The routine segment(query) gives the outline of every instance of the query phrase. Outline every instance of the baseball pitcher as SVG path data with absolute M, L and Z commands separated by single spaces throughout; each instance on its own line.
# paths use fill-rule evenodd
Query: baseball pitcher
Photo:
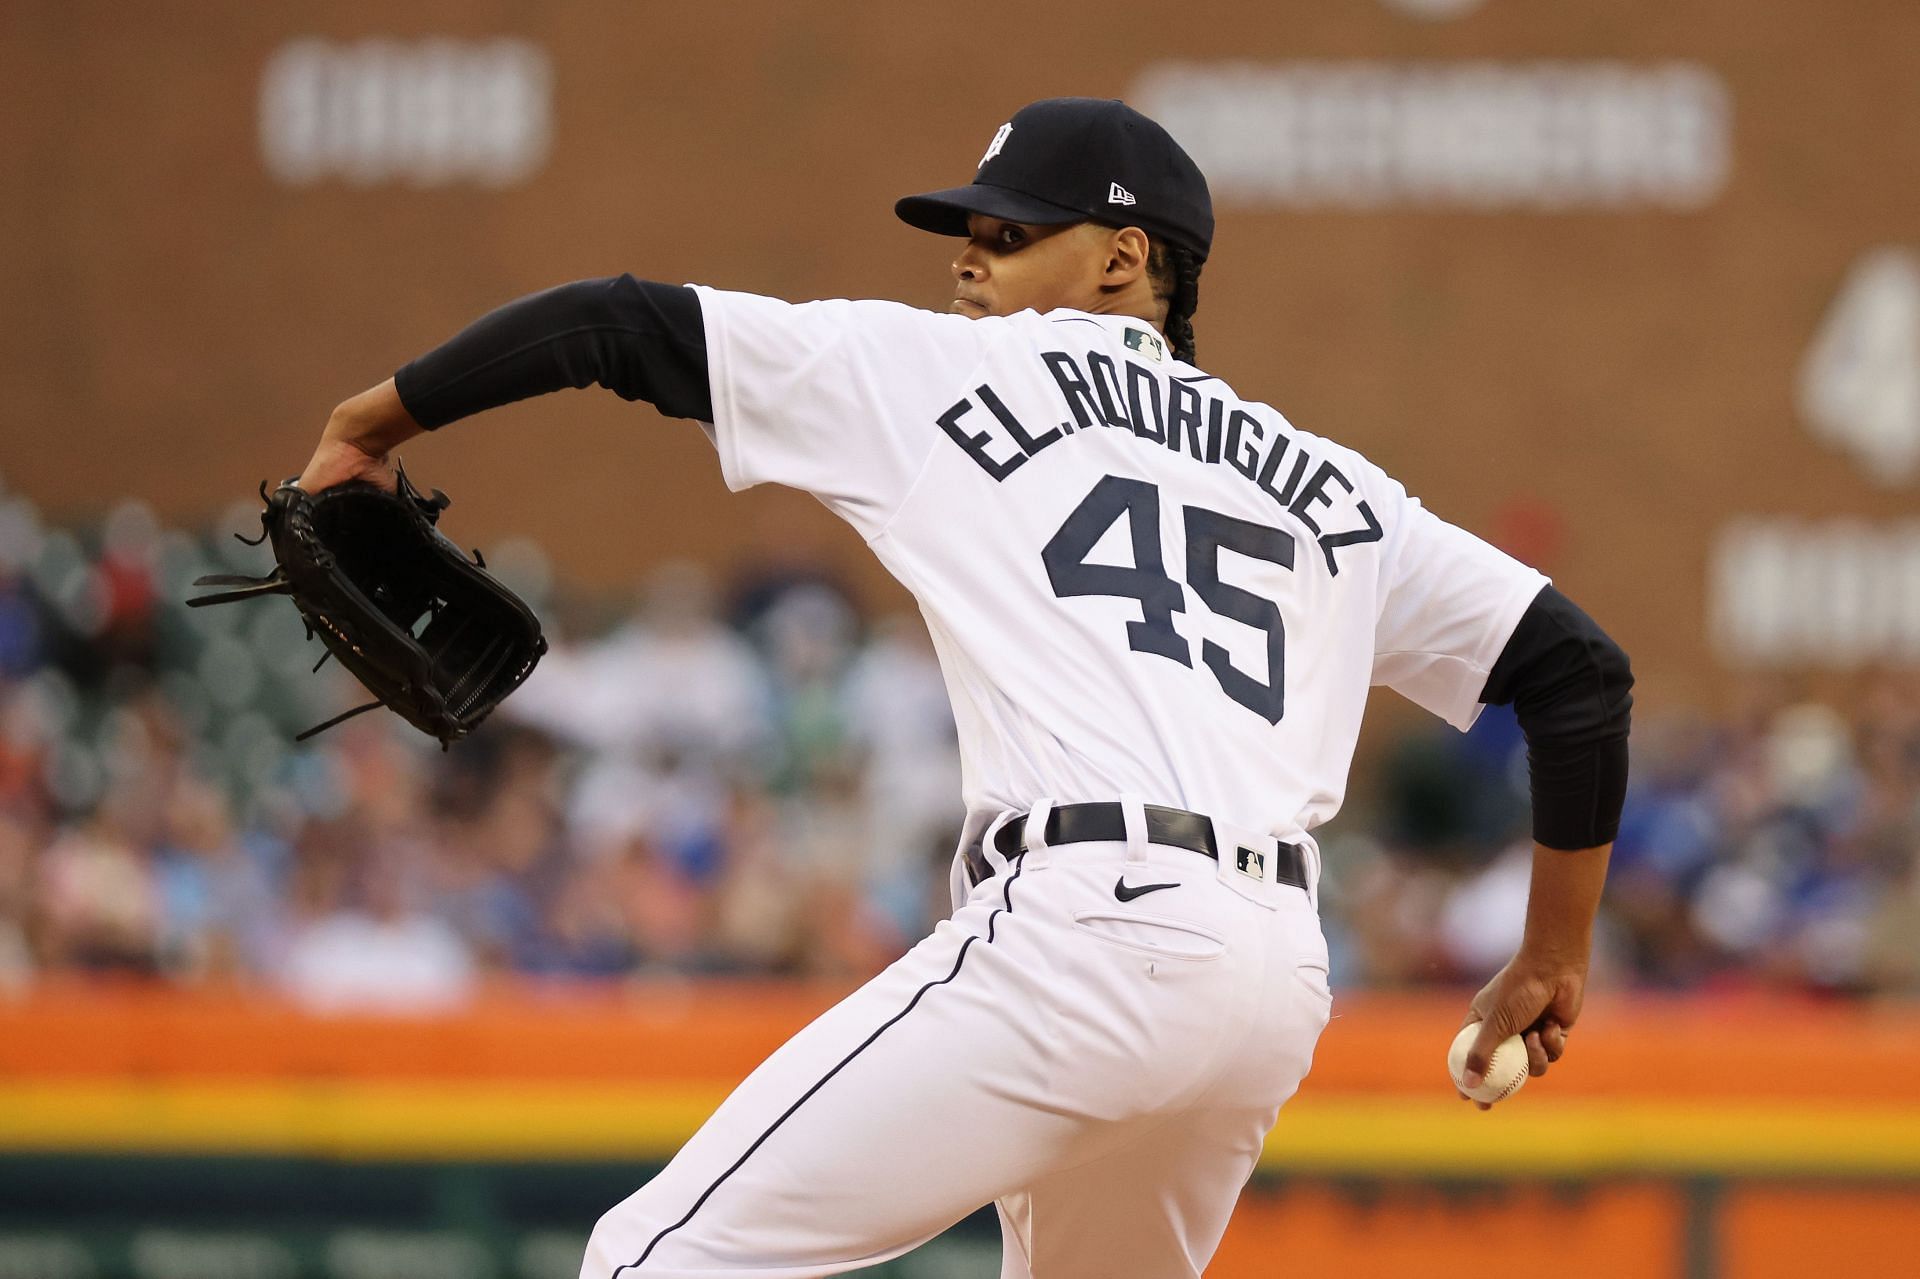
M 1173 1279 L 1203 1272 L 1281 1107 L 1301 1083 L 1329 1014 L 1328 957 L 1316 909 L 1317 827 L 1339 811 L 1369 686 L 1384 683 L 1464 731 L 1485 704 L 1513 704 L 1528 739 L 1536 848 L 1523 945 L 1471 1004 L 1470 1086 L 1500 1039 L 1522 1033 L 1536 1074 L 1560 1057 L 1581 1008 L 1594 917 L 1624 794 L 1631 677 L 1624 653 L 1543 576 L 1433 514 L 1367 457 L 1294 425 L 1197 365 L 1192 320 L 1215 225 L 1204 176 L 1164 129 L 1117 101 L 1058 99 L 1029 104 L 993 133 L 970 184 L 898 201 L 901 219 L 954 242 L 950 313 L 870 300 L 804 303 L 620 277 L 575 282 L 512 302 L 335 410 L 299 485 L 312 493 L 354 478 L 392 486 L 391 451 L 410 436 L 531 395 L 594 384 L 702 424 L 731 489 L 776 482 L 812 493 L 852 526 L 917 601 L 936 646 L 958 723 L 968 824 L 951 870 L 955 911 L 905 956 L 792 1039 L 748 1077 L 657 1177 L 599 1219 L 582 1279 L 825 1276 L 898 1257 L 988 1202 L 999 1207 L 1007 1279 Z

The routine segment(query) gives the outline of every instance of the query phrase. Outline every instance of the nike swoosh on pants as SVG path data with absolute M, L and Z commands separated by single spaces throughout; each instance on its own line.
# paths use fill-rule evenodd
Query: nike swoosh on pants
M 1123 875 L 1116 882 L 1114 894 L 1117 899 L 1123 902 L 1130 901 L 1142 895 L 1159 890 L 1178 887 L 1177 883 L 1156 883 L 1131 887 L 1126 884 Z

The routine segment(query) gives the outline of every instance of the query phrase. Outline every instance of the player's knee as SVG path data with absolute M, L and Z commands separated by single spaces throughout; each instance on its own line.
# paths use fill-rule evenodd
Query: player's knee
M 615 1238 L 620 1233 L 611 1211 L 598 1218 L 589 1236 L 581 1266 L 580 1279 L 613 1279 L 616 1270 L 624 1261 L 635 1259 L 631 1257 L 619 1258 Z
M 618 1263 L 610 1259 L 601 1230 L 597 1226 L 590 1235 L 583 1255 L 578 1279 L 611 1279 Z
M 588 1240 L 580 1279 L 642 1279 L 646 1276 L 706 1272 L 731 1267 L 722 1254 L 726 1250 L 707 1227 L 709 1218 L 688 1212 L 692 1199 L 669 1171 L 659 1175 L 604 1213 L 596 1222 Z
M 637 1267 L 650 1242 L 672 1224 L 671 1219 L 656 1220 L 657 1213 L 644 1187 L 604 1213 L 596 1222 L 587 1242 L 580 1279 L 632 1279 L 639 1273 Z

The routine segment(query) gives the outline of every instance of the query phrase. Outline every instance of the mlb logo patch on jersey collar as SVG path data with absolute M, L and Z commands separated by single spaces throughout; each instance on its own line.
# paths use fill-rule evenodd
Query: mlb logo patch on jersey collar
M 1166 352 L 1163 341 L 1155 334 L 1147 330 L 1131 327 L 1124 330 L 1124 342 L 1129 349 L 1146 355 L 1157 362 L 1164 360 Z

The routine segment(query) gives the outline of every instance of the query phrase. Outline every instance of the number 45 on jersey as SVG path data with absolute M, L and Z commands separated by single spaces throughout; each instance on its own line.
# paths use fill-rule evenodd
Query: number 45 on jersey
M 1181 586 L 1167 576 L 1159 534 L 1160 500 L 1158 486 L 1144 481 L 1108 475 L 1098 481 L 1043 548 L 1042 559 L 1057 597 L 1100 596 L 1131 598 L 1140 604 L 1142 619 L 1126 623 L 1129 648 L 1193 666 L 1189 642 L 1173 628 L 1172 613 L 1186 611 Z M 1183 516 L 1187 550 L 1186 581 L 1212 612 L 1265 633 L 1268 677 L 1264 682 L 1233 666 L 1225 649 L 1208 639 L 1201 644 L 1201 659 L 1227 696 L 1274 725 L 1283 718 L 1285 627 L 1275 602 L 1221 581 L 1217 559 L 1222 548 L 1293 570 L 1296 540 L 1287 532 L 1198 507 L 1185 506 Z M 1130 567 L 1088 563 L 1085 558 L 1106 532 L 1121 518 L 1127 519 L 1134 564 Z

